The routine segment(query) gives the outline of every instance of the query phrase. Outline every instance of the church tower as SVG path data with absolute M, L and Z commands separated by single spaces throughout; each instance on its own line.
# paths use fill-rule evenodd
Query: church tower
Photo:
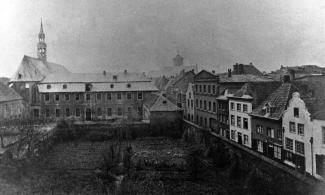
M 48 60 L 47 59 L 47 55 L 46 50 L 47 50 L 47 46 L 45 42 L 45 35 L 43 29 L 42 20 L 41 22 L 40 31 L 38 35 L 39 41 L 37 45 L 37 54 L 38 58 L 44 61 Z

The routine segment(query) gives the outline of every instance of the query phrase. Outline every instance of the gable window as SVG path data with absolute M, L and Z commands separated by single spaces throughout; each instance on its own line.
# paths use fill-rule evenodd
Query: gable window
M 66 93 L 65 96 L 65 100 L 68 101 L 69 101 L 69 96 L 70 98 L 69 94 Z
M 65 83 L 63 86 L 63 89 L 67 89 L 67 85 Z
M 285 143 L 286 149 L 287 149 L 292 151 L 293 149 L 293 140 L 288 138 L 285 139 Z
M 112 97 L 111 93 L 107 93 L 107 100 L 111 100 L 112 98 Z
M 298 135 L 304 135 L 304 124 L 297 123 L 299 124 L 297 124 L 298 128 Z
M 248 107 L 247 104 L 243 104 L 243 112 L 247 112 L 248 111 Z
M 243 118 L 243 127 L 244 129 L 248 129 L 248 119 L 247 118 Z
M 132 99 L 132 93 L 131 92 L 127 92 L 127 99 L 130 99 L 128 100 Z
M 213 86 L 212 84 L 212 93 L 215 94 L 215 89 L 216 89 L 214 84 Z
M 45 101 L 49 101 L 50 100 L 49 93 L 45 93 Z
M 78 108 L 76 108 L 76 116 L 79 117 L 80 117 L 80 109 Z
M 101 100 L 101 93 L 97 93 L 97 100 Z
M 142 92 L 138 92 L 137 97 L 138 95 L 137 99 L 139 100 L 142 100 L 143 99 L 143 95 Z
M 295 106 L 294 111 L 294 117 L 299 118 L 299 108 L 296 108 Z
M 295 147 L 296 153 L 298 153 L 304 155 L 304 143 L 303 142 L 295 141 L 295 143 L 296 149 Z
M 203 92 L 206 93 L 206 85 L 203 85 Z
M 239 111 L 240 113 L 241 109 L 241 104 L 237 103 L 237 111 Z
M 267 136 L 271 138 L 274 138 L 274 129 L 270 128 L 267 128 Z
M 262 125 L 256 125 L 256 132 L 260 134 L 263 134 L 263 129 Z
M 208 93 L 211 93 L 211 85 L 208 85 Z
M 55 94 L 55 100 L 58 101 L 60 100 L 60 98 L 59 94 Z
M 295 133 L 296 131 L 295 127 L 295 123 L 293 122 L 289 122 L 289 130 L 291 133 Z
M 231 110 L 234 110 L 234 103 L 232 101 L 230 105 L 231 105 Z
M 47 86 L 47 89 L 51 89 L 51 85 L 49 83 Z
M 241 128 L 241 117 L 239 116 L 237 116 L 237 127 Z

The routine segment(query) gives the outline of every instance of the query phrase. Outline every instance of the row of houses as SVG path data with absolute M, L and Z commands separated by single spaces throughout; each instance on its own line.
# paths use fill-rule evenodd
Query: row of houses
M 235 64 L 233 70 L 229 69 L 227 73 L 218 74 L 204 70 L 195 75 L 192 82 L 188 83 L 184 105 L 184 118 L 196 124 L 230 140 L 256 151 L 274 160 L 282 163 L 297 170 L 308 174 L 320 179 L 324 177 L 325 163 L 325 76 L 321 74 L 312 74 L 297 78 L 287 74 L 280 75 L 281 80 L 275 80 L 271 77 L 263 74 L 256 69 L 253 64 L 245 65 Z

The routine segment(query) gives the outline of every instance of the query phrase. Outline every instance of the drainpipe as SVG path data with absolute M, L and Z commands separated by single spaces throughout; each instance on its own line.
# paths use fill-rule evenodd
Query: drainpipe
M 313 161 L 314 161 L 313 158 L 314 157 L 313 152 L 313 137 L 310 138 L 311 148 L 311 157 L 312 163 L 311 161 L 312 167 L 312 176 L 314 176 L 314 175 L 313 172 L 314 174 Z

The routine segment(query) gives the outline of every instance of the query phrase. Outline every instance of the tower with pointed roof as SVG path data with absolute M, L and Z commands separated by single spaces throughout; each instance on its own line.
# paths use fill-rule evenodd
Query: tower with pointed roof
M 38 35 L 39 41 L 37 45 L 37 55 L 39 59 L 46 61 L 47 59 L 47 46 L 45 42 L 45 35 L 43 29 L 42 20 L 41 22 L 40 31 Z
M 184 58 L 183 57 L 179 55 L 179 51 L 177 51 L 177 53 L 176 57 L 173 58 L 174 66 L 179 67 L 179 66 L 183 66 L 183 60 Z

